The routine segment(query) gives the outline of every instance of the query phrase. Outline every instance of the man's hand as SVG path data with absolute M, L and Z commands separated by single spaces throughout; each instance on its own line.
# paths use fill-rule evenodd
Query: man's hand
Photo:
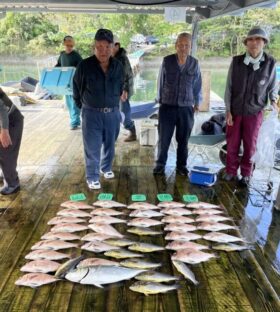
M 128 98 L 128 92 L 124 90 L 122 93 L 121 97 L 120 98 L 122 102 L 125 102 Z
M 7 129 L 1 129 L 0 136 L 0 141 L 3 147 L 6 148 L 10 146 L 11 144 L 12 146 L 12 142 L 9 134 L 9 130 Z
M 229 112 L 227 112 L 226 115 L 226 122 L 228 126 L 233 126 L 233 121 L 232 114 Z

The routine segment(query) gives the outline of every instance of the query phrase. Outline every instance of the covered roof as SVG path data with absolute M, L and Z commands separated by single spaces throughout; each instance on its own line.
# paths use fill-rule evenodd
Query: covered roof
M 186 21 L 191 21 L 193 15 L 198 15 L 202 18 L 209 18 L 231 14 L 239 14 L 247 9 L 257 7 L 271 7 L 276 5 L 277 0 L 176 0 L 93 0 L 25 0 L 4 0 L 0 2 L 0 12 L 4 13 L 9 11 L 30 12 L 65 12 L 88 13 L 129 13 L 164 14 L 164 7 L 181 7 L 186 9 Z

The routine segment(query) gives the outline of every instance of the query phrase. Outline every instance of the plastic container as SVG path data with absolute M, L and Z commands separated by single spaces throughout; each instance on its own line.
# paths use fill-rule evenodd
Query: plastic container
M 190 181 L 193 185 L 194 184 L 206 186 L 211 186 L 215 184 L 217 179 L 217 173 L 206 167 L 194 166 L 190 171 L 189 176 Z
M 154 146 L 157 144 L 158 138 L 157 122 L 156 120 L 148 119 L 144 119 L 141 124 L 140 131 L 140 145 L 149 146 Z
M 24 91 L 29 92 L 34 92 L 35 90 L 35 88 L 38 82 L 39 81 L 31 77 L 27 77 L 21 80 L 21 86 Z

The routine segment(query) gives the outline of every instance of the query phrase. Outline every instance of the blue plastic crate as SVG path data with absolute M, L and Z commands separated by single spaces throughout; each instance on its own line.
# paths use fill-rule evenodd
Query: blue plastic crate
M 280 66 L 277 66 L 276 69 L 276 73 L 277 79 L 280 83 Z
M 40 86 L 52 92 L 53 94 L 58 95 L 72 95 L 73 93 L 73 77 L 75 72 L 75 68 L 73 67 L 56 67 L 54 68 L 49 69 L 44 69 L 41 74 L 40 81 Z
M 189 177 L 191 183 L 206 186 L 210 186 L 214 185 L 217 179 L 217 173 L 213 171 L 206 167 L 201 167 L 195 166 L 190 170 Z

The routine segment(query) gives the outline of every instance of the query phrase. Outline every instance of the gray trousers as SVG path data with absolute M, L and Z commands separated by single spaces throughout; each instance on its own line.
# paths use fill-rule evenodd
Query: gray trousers
M 4 179 L 4 183 L 8 185 L 9 187 L 13 187 L 19 185 L 19 181 L 18 174 L 16 169 L 17 165 L 17 161 L 20 147 L 23 129 L 23 117 L 19 110 L 15 109 L 9 116 L 9 131 L 12 143 L 8 148 L 4 148 L 0 144 L 0 166 L 2 170 Z

